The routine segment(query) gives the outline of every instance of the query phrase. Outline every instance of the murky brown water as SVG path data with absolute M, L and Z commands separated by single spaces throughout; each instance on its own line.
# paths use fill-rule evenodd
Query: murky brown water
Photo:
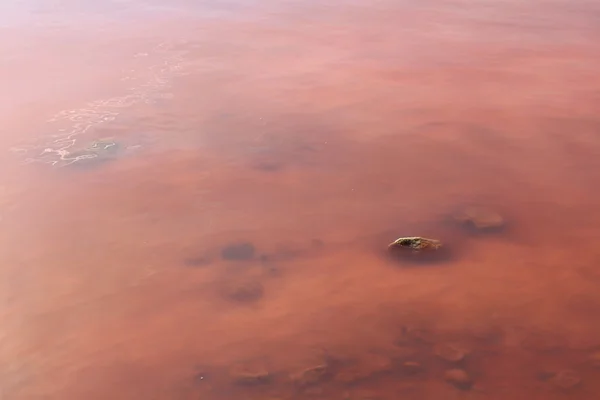
M 325 5 L 314 2 L 181 2 L 159 7 L 159 2 L 41 2 L 16 5 L 0 29 L 2 64 L 0 190 L 0 371 L 1 399 L 389 400 L 396 399 L 596 399 L 600 391 L 600 223 L 600 73 L 600 7 L 592 1 L 340 1 Z M 414 235 L 438 238 L 449 252 L 446 258 L 420 263 L 389 258 L 385 246 L 397 237 Z M 468 232 L 447 217 L 471 204 L 488 206 L 504 216 L 505 230 L 485 234 Z

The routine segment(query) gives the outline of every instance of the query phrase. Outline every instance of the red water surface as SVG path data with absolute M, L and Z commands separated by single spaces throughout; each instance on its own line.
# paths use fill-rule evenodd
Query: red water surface
M 0 46 L 5 57 L 2 65 L 0 207 L 0 394 L 2 399 L 201 399 L 205 400 L 258 399 L 596 399 L 600 392 L 600 249 L 596 241 L 600 235 L 600 65 L 598 5 L 587 1 L 414 1 L 264 2 L 252 4 L 237 1 L 196 7 L 192 2 L 176 1 L 177 11 L 143 14 L 149 2 L 127 2 L 139 15 L 99 18 L 86 22 L 85 12 L 43 24 L 74 5 L 55 2 L 31 24 L 4 27 Z M 397 237 L 417 235 L 440 239 L 450 255 L 436 262 L 415 263 L 388 258 L 385 246 Z M 475 235 L 448 221 L 451 214 L 470 204 L 489 206 L 506 218 L 504 231 Z M 74 132 L 68 152 L 107 137 L 128 150 L 102 163 L 66 160 L 48 149 L 59 149 L 56 139 Z M 463 361 L 451 362 L 437 356 L 440 345 L 456 345 L 467 352 Z M 444 378 L 449 368 L 464 369 L 473 383 L 459 388 Z M 253 244 L 244 260 L 232 260 L 222 251 L 235 243 Z M 571 371 L 581 381 L 571 387 L 560 382 L 560 371 Z

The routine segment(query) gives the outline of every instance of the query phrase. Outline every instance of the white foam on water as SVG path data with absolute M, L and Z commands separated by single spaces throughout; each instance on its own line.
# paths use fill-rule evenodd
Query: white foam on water
M 173 49 L 182 46 L 181 42 L 175 43 L 162 43 L 156 46 L 150 53 L 160 55 L 161 62 L 148 68 L 144 75 L 148 76 L 147 80 L 129 89 L 126 95 L 92 101 L 81 108 L 62 110 L 49 119 L 46 123 L 60 125 L 60 128 L 49 129 L 52 133 L 45 135 L 34 143 L 10 148 L 11 152 L 24 157 L 23 163 L 42 163 L 58 167 L 66 166 L 85 159 L 94 158 L 99 154 L 84 154 L 76 155 L 72 154 L 75 146 L 91 142 L 90 138 L 84 135 L 99 125 L 114 121 L 125 113 L 133 106 L 140 103 L 153 104 L 160 100 L 172 98 L 172 93 L 168 90 L 174 77 L 183 74 L 182 66 L 187 52 Z M 138 75 L 135 70 L 131 70 L 120 79 L 126 81 L 134 80 Z M 148 57 L 149 53 L 141 52 L 134 56 L 138 57 Z

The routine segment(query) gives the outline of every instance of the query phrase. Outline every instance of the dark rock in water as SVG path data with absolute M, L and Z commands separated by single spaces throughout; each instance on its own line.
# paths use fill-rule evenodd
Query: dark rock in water
M 255 247 L 252 243 L 248 242 L 241 242 L 239 243 L 235 243 L 228 245 L 221 250 L 221 257 L 226 260 L 239 261 L 249 260 L 253 259 L 256 251 Z
M 261 283 L 257 281 L 251 280 L 241 281 L 231 282 L 226 285 L 224 291 L 225 296 L 233 300 L 241 302 L 252 302 L 257 300 L 261 298 L 264 293 L 264 289 Z
M 184 259 L 183 263 L 187 266 L 192 267 L 201 267 L 208 266 L 211 262 L 211 261 L 208 257 L 204 257 L 200 256 L 201 257 L 193 257 Z
M 449 249 L 438 240 L 421 237 L 401 237 L 388 245 L 388 254 L 394 259 L 414 262 L 419 263 L 433 263 L 450 260 L 451 256 Z
M 489 231 L 497 231 L 503 228 L 505 224 L 504 218 L 500 214 L 493 210 L 485 207 L 467 207 L 453 215 L 454 220 L 466 227 L 480 232 Z
M 444 379 L 449 383 L 462 390 L 467 390 L 471 388 L 473 383 L 472 379 L 466 371 L 462 369 L 450 369 L 445 371 L 444 375 Z
M 536 378 L 541 381 L 547 381 L 551 379 L 556 375 L 556 371 L 552 370 L 548 368 L 544 368 L 536 372 Z
M 403 250 L 409 251 L 413 253 L 417 253 L 435 251 L 442 247 L 442 243 L 438 240 L 421 237 L 402 237 L 397 239 L 393 242 L 388 245 L 389 250 Z
M 253 164 L 254 169 L 255 169 L 266 172 L 276 172 L 281 170 L 284 168 L 284 164 L 280 162 L 274 161 L 260 161 Z

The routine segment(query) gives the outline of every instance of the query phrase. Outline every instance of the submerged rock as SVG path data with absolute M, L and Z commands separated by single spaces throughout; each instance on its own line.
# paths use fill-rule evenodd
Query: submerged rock
M 256 251 L 255 247 L 252 243 L 248 242 L 241 242 L 237 243 L 233 243 L 226 246 L 221 250 L 221 258 L 232 261 L 241 261 L 253 259 Z
M 266 172 L 276 172 L 282 170 L 284 167 L 284 163 L 277 160 L 261 160 L 256 162 L 252 165 L 254 169 Z
M 190 267 L 204 267 L 210 265 L 211 261 L 209 257 L 203 256 L 199 256 L 197 257 L 189 257 L 184 259 L 183 262 L 184 265 Z
M 434 354 L 440 358 L 446 361 L 451 362 L 458 362 L 463 360 L 466 355 L 466 351 L 457 346 L 450 344 L 437 344 L 434 348 Z
M 368 379 L 378 375 L 390 372 L 393 368 L 393 361 L 388 357 L 373 354 L 362 358 L 351 365 L 343 369 L 335 375 L 335 380 L 345 383 L 353 383 Z
M 421 237 L 402 237 L 397 239 L 393 242 L 388 245 L 388 249 L 393 250 L 404 250 L 409 251 L 413 253 L 417 253 L 431 251 L 435 251 L 442 247 L 442 243 L 438 240 Z
M 473 381 L 469 374 L 465 370 L 461 369 L 450 369 L 445 371 L 444 375 L 444 379 L 449 383 L 460 389 L 466 390 L 471 388 Z
M 430 263 L 451 260 L 451 254 L 448 248 L 443 246 L 440 240 L 421 237 L 401 237 L 388 245 L 388 252 L 394 259 L 410 261 L 420 263 Z
M 309 363 L 308 362 L 306 367 L 298 371 L 291 374 L 290 377 L 291 381 L 298 386 L 303 387 L 314 385 L 319 383 L 327 379 L 331 376 L 331 368 L 325 357 L 317 357 Z
M 481 231 L 499 230 L 504 227 L 505 223 L 504 218 L 497 212 L 490 208 L 475 206 L 468 207 L 460 211 L 453 215 L 455 221 L 469 228 Z
M 224 295 L 228 298 L 240 302 L 251 302 L 255 301 L 259 299 L 263 296 L 264 289 L 261 283 L 257 281 L 253 280 L 242 280 L 227 283 L 224 288 Z
M 430 344 L 435 342 L 436 338 L 435 331 L 426 327 L 416 325 L 416 326 L 406 325 L 402 327 L 402 334 L 400 338 L 396 341 L 397 346 L 400 346 L 407 350 L 405 346 L 412 343 L 425 343 Z
M 243 385 L 252 385 L 263 384 L 269 382 L 271 378 L 271 374 L 263 363 L 254 362 L 250 363 L 240 364 L 233 367 L 230 372 L 230 376 L 235 383 Z
M 401 367 L 403 372 L 408 375 L 413 375 L 421 372 L 425 370 L 424 369 L 421 363 L 413 361 L 406 361 L 404 362 L 403 362 Z
M 580 384 L 581 382 L 581 378 L 577 372 L 570 370 L 563 370 L 556 373 L 552 380 L 553 384 L 558 387 L 562 389 L 570 389 Z

